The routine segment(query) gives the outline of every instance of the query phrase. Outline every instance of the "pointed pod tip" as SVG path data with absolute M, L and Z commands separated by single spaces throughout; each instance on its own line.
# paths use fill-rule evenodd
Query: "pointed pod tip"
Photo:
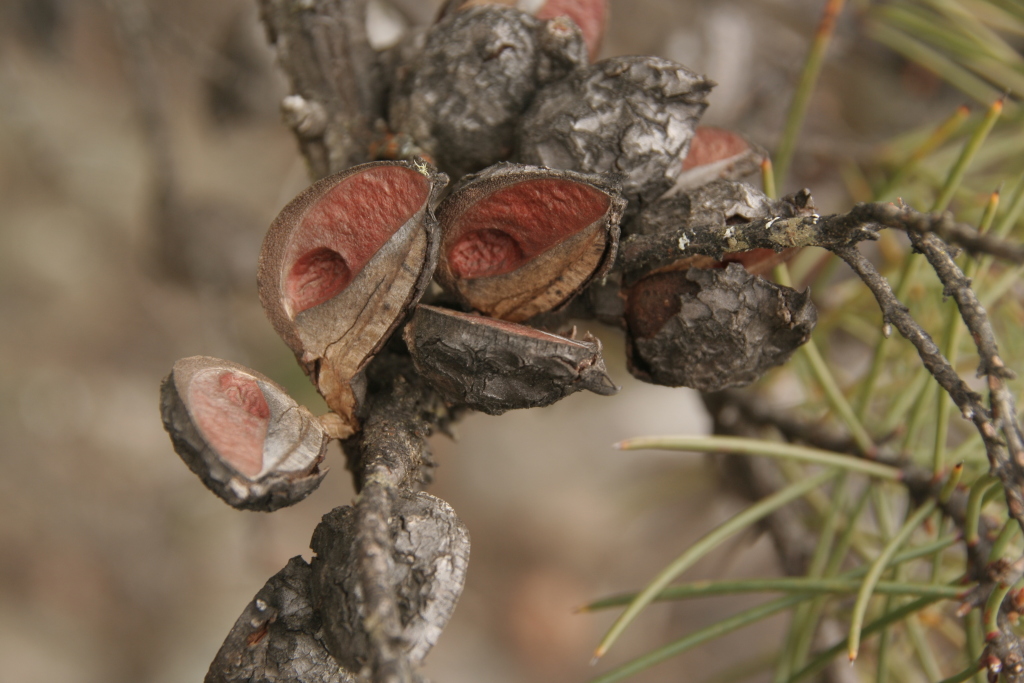
M 856 660 L 858 656 L 858 650 L 854 649 L 851 649 L 848 654 L 849 662 L 851 666 L 854 665 Z

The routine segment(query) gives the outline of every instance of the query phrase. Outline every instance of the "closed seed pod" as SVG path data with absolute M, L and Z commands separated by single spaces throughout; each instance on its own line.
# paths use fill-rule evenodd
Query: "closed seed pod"
M 403 333 L 417 370 L 448 403 L 462 405 L 492 415 L 498 415 L 513 409 L 547 406 L 577 391 L 588 390 L 601 395 L 612 395 L 619 391 L 607 373 L 601 351 L 600 341 L 588 334 L 581 340 L 550 334 L 527 326 L 420 304 Z
M 697 123 L 707 106 L 706 97 L 714 83 L 674 62 L 654 57 L 630 56 L 602 60 L 540 90 L 519 123 L 517 160 L 524 163 L 591 173 L 614 172 L 624 174 L 623 193 L 630 203 L 625 214 L 630 217 L 671 188 L 682 171 L 682 161 L 687 153 Z
M 299 405 L 278 385 L 259 373 L 238 364 L 210 357 L 196 356 L 179 360 L 163 383 L 161 390 L 161 409 L 163 421 L 178 454 L 203 483 L 232 507 L 250 510 L 271 511 L 299 502 L 318 487 L 326 472 L 320 468 L 329 438 L 320 421 Z
M 752 143 L 740 134 L 720 128 L 701 126 L 696 128 L 689 150 L 682 163 L 682 172 L 675 182 L 675 190 L 690 190 L 720 179 L 733 180 L 742 180 L 760 172 L 761 165 L 768 156 L 766 150 Z
M 644 381 L 667 386 L 686 386 L 706 392 L 750 384 L 771 368 L 784 363 L 796 349 L 808 340 L 817 319 L 816 310 L 807 291 L 801 293 L 752 275 L 737 264 L 729 264 L 723 269 L 706 270 L 697 268 L 653 274 L 637 283 L 629 290 L 626 307 L 628 367 L 632 375 Z
M 604 177 L 511 164 L 500 164 L 464 179 L 440 205 L 437 212 L 443 235 L 437 277 L 440 283 L 467 305 L 491 317 L 517 322 L 562 306 L 596 278 L 607 272 L 614 260 L 624 202 L 616 185 Z
M 585 40 L 591 61 L 597 58 L 608 21 L 609 10 L 607 0 L 449 0 L 442 9 L 439 20 L 457 11 L 484 5 L 501 5 L 513 7 L 523 12 L 527 12 L 540 19 L 569 18 L 578 26 Z
M 241 614 L 211 664 L 203 683 L 356 683 L 358 678 L 338 665 L 325 646 L 322 620 L 311 598 L 311 568 L 300 555 L 292 558 L 282 570 L 269 579 Z
M 448 178 L 416 161 L 367 163 L 318 181 L 288 204 L 273 222 L 263 243 L 258 272 L 259 297 L 272 324 L 297 357 L 341 423 L 333 436 L 345 437 L 357 430 L 357 375 L 409 313 L 429 283 L 436 264 L 439 239 L 432 207 Z
M 436 642 L 453 612 L 464 585 L 470 550 L 470 541 L 467 529 L 451 507 L 442 500 L 426 493 L 398 490 L 388 525 L 394 550 L 390 557 L 379 558 L 389 569 L 377 579 L 392 591 L 399 606 L 402 631 L 400 644 L 411 664 L 418 665 Z M 357 553 L 357 536 L 367 532 L 357 526 L 357 512 L 351 507 L 340 507 L 325 515 L 314 532 L 311 544 L 313 551 L 311 583 L 313 600 L 323 618 L 323 638 L 329 651 L 343 668 L 358 672 L 370 658 L 373 650 L 368 641 L 365 600 L 360 569 L 366 560 Z
M 396 68 L 389 109 L 389 125 L 394 132 L 408 134 L 446 172 L 458 177 L 511 157 L 514 149 L 516 122 L 529 105 L 538 87 L 549 79 L 560 78 L 570 70 L 587 63 L 586 50 L 581 34 L 569 21 L 544 22 L 514 8 L 488 5 L 458 12 L 429 28 L 422 49 L 403 56 L 406 61 Z

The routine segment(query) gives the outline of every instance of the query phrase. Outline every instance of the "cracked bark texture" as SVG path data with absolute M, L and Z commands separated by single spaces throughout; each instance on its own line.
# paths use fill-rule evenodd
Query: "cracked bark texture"
M 655 57 L 617 57 L 598 62 L 540 90 L 531 106 L 519 123 L 518 160 L 524 163 L 592 173 L 619 173 L 624 175 L 623 193 L 629 202 L 626 212 L 627 219 L 670 189 L 682 171 L 682 164 L 698 121 L 707 106 L 706 97 L 714 83 L 676 63 Z
M 686 386 L 708 392 L 749 384 L 769 369 L 786 361 L 794 351 L 808 339 L 818 317 L 808 292 L 800 293 L 754 276 L 737 264 L 728 264 L 725 269 L 692 269 L 652 275 L 631 288 L 627 301 L 628 357 L 630 372 L 641 380 L 668 386 Z
M 389 121 L 393 130 L 411 135 L 423 149 L 435 159 L 441 169 L 457 177 L 484 168 L 509 157 L 513 153 L 516 124 L 532 100 L 538 87 L 560 78 L 587 62 L 586 47 L 576 25 L 564 20 L 541 21 L 512 7 L 474 7 L 451 15 L 428 29 L 422 50 L 409 52 L 395 70 L 395 80 L 390 100 Z
M 205 678 L 204 683 L 356 683 L 356 678 L 339 666 L 325 646 L 323 625 L 319 612 L 313 605 L 310 588 L 311 568 L 301 557 L 293 557 L 279 573 L 273 576 L 246 607 L 215 657 Z

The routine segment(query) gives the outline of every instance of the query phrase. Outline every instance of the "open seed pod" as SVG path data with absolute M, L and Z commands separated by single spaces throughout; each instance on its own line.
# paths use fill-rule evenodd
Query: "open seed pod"
M 763 161 L 768 158 L 767 151 L 749 141 L 738 133 L 715 127 L 700 126 L 696 129 L 687 154 L 682 163 L 682 172 L 675 182 L 675 191 L 695 189 L 719 179 L 734 180 L 742 180 L 760 172 Z
M 571 394 L 584 389 L 603 395 L 614 395 L 618 390 L 607 373 L 601 351 L 600 341 L 588 334 L 581 340 L 554 335 L 527 326 L 420 304 L 403 333 L 417 370 L 448 403 L 464 405 L 487 414 L 498 415 L 513 409 L 547 406 Z
M 564 20 L 542 21 L 511 7 L 485 6 L 454 13 L 429 29 L 422 50 L 404 56 L 405 62 L 396 68 L 389 110 L 389 125 L 394 132 L 409 134 L 441 169 L 458 177 L 508 158 L 513 153 L 516 122 L 530 103 L 538 86 L 588 62 L 582 36 L 572 23 Z
M 597 277 L 606 273 L 614 260 L 619 232 L 618 226 L 624 204 L 616 186 L 603 177 L 510 164 L 499 164 L 477 175 L 465 177 L 442 202 L 437 212 L 443 235 L 437 277 L 440 283 L 467 305 L 492 317 L 518 322 L 563 305 Z
M 311 599 L 311 568 L 300 555 L 289 560 L 285 568 L 269 579 L 240 615 L 210 666 L 203 683 L 356 683 L 356 677 L 339 666 L 325 646 L 321 618 Z
M 502 5 L 512 7 L 541 19 L 550 19 L 564 17 L 571 19 L 579 28 L 585 40 L 591 61 L 597 58 L 608 20 L 609 11 L 607 0 L 449 0 L 442 9 L 438 19 L 442 19 L 457 11 L 483 5 Z
M 328 436 L 320 421 L 299 405 L 278 385 L 259 373 L 240 365 L 211 357 L 196 356 L 179 360 L 163 383 L 161 390 L 161 409 L 164 426 L 170 435 L 176 451 L 203 483 L 228 504 L 239 509 L 270 511 L 299 502 L 317 488 L 327 471 L 319 468 L 325 454 Z
M 288 204 L 273 222 L 263 243 L 258 272 L 259 297 L 274 328 L 293 351 L 341 423 L 333 436 L 345 437 L 357 430 L 357 375 L 409 313 L 429 283 L 436 264 L 439 239 L 432 207 L 448 178 L 419 162 L 380 162 L 361 165 L 318 181 Z
M 626 310 L 629 371 L 643 381 L 668 386 L 685 386 L 708 392 L 751 383 L 771 368 L 785 362 L 796 349 L 808 340 L 818 317 L 808 291 L 801 293 L 750 274 L 739 264 L 729 264 L 723 269 L 708 270 L 695 268 L 652 274 L 629 289 Z
M 517 160 L 525 163 L 592 173 L 616 172 L 625 174 L 623 193 L 630 203 L 626 213 L 629 217 L 671 188 L 682 171 L 682 160 L 686 154 L 697 123 L 707 106 L 706 97 L 713 85 L 711 81 L 673 62 L 659 58 L 631 56 L 603 60 L 541 89 L 519 123 Z
M 423 492 L 400 491 L 388 525 L 395 552 L 386 561 L 390 571 L 379 580 L 394 591 L 401 612 L 399 616 L 403 627 L 401 642 L 412 664 L 419 664 L 436 642 L 453 611 L 464 586 L 470 548 L 469 532 L 450 506 L 442 500 Z M 371 654 L 364 618 L 366 611 L 360 573 L 364 559 L 357 554 L 356 535 L 366 532 L 356 527 L 356 510 L 350 507 L 340 507 L 325 515 L 314 532 L 311 545 L 316 555 L 312 561 L 312 596 L 323 618 L 324 640 L 329 651 L 342 667 L 359 672 Z

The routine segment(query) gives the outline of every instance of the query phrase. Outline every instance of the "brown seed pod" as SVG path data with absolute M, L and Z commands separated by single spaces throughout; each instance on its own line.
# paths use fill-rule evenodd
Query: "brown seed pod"
M 433 646 L 453 612 L 464 585 L 470 550 L 469 532 L 450 506 L 442 500 L 423 492 L 400 491 L 388 524 L 394 546 L 394 553 L 386 560 L 389 570 L 378 579 L 394 591 L 401 611 L 402 643 L 411 662 L 418 665 Z M 364 616 L 366 612 L 359 572 L 362 558 L 357 556 L 356 536 L 366 532 L 356 527 L 356 510 L 350 507 L 340 507 L 325 515 L 313 534 L 311 546 L 316 554 L 312 561 L 312 595 L 323 619 L 324 641 L 336 661 L 350 671 L 360 671 L 371 653 Z
M 389 110 L 389 125 L 394 132 L 409 134 L 445 171 L 457 177 L 508 158 L 513 153 L 516 124 L 540 85 L 588 62 L 581 33 L 569 22 L 562 20 L 544 22 L 514 8 L 489 5 L 455 13 L 429 29 L 422 49 L 405 56 L 405 62 L 396 68 Z
M 518 160 L 525 163 L 592 173 L 617 172 L 625 174 L 623 193 L 630 203 L 626 213 L 629 217 L 671 188 L 682 171 L 682 159 L 686 154 L 697 122 L 707 106 L 706 97 L 714 83 L 678 64 L 661 58 L 632 56 L 603 60 L 541 89 L 518 125 Z
M 429 283 L 436 264 L 439 238 L 432 207 L 448 178 L 418 161 L 368 163 L 320 180 L 289 203 L 276 218 L 265 237 L 259 263 L 258 281 L 260 300 L 274 328 L 294 352 L 330 407 L 344 423 L 333 436 L 345 437 L 359 428 L 355 414 L 358 396 L 353 382 L 362 368 L 382 346 L 414 306 Z
M 752 143 L 738 133 L 718 128 L 701 126 L 697 127 L 688 152 L 682 163 L 682 172 L 675 182 L 675 190 L 690 190 L 720 179 L 733 180 L 740 180 L 760 172 L 763 161 L 768 158 L 766 150 Z
M 584 389 L 602 395 L 614 395 L 618 390 L 607 373 L 601 353 L 600 341 L 588 334 L 581 340 L 554 335 L 530 327 L 420 304 L 403 334 L 417 370 L 448 403 L 462 405 L 492 415 L 498 415 L 513 409 L 547 406 L 571 394 Z
M 161 409 L 163 421 L 178 454 L 207 487 L 231 506 L 241 509 L 271 511 L 299 502 L 317 488 L 327 471 L 319 468 L 325 454 L 328 436 L 322 424 L 289 396 L 283 388 L 259 373 L 240 365 L 211 357 L 197 356 L 179 360 L 163 383 L 161 390 Z
M 439 20 L 455 12 L 477 6 L 488 5 L 505 5 L 529 13 L 540 19 L 569 18 L 579 27 L 586 43 L 591 62 L 597 58 L 608 21 L 609 10 L 607 0 L 449 0 L 442 9 Z
M 667 386 L 685 386 L 708 392 L 751 383 L 771 368 L 784 363 L 796 348 L 808 340 L 818 317 L 808 291 L 801 293 L 750 274 L 738 264 L 729 264 L 724 269 L 676 271 L 654 274 L 640 281 L 629 290 L 626 308 L 628 336 L 627 360 L 631 374 L 644 381 Z
M 510 164 L 498 164 L 481 173 L 465 178 L 439 206 L 437 213 L 443 234 L 437 280 L 467 305 L 492 317 L 518 322 L 563 305 L 596 278 L 607 272 L 614 259 L 624 203 L 616 186 L 603 177 Z

